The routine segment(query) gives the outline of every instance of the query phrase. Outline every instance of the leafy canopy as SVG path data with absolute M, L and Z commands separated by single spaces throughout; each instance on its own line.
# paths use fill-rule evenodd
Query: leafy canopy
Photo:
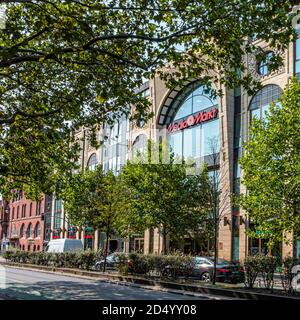
M 270 247 L 277 241 L 284 239 L 288 232 L 294 232 L 296 238 L 300 233 L 300 134 L 300 83 L 295 77 L 285 89 L 279 104 L 273 104 L 265 119 L 260 120 L 253 118 L 251 124 L 249 140 L 244 147 L 244 154 L 240 161 L 243 170 L 242 183 L 247 187 L 247 193 L 242 195 L 237 199 L 237 203 L 244 209 L 259 231 L 261 237 L 270 238 Z M 253 231 L 250 235 L 259 236 Z
M 202 77 L 203 84 L 221 83 L 229 86 L 242 85 L 249 90 L 255 83 L 252 75 L 247 73 L 242 62 L 242 55 L 252 52 L 259 53 L 249 38 L 254 35 L 270 43 L 271 48 L 277 49 L 271 63 L 274 68 L 282 62 L 280 54 L 287 46 L 292 32 L 291 23 L 292 15 L 287 15 L 293 3 L 285 0 L 233 0 L 204 0 L 199 1 L 171 0 L 148 1 L 136 0 L 118 1 L 62 0 L 6 0 L 0 2 L 5 8 L 5 15 L 1 17 L 0 43 L 0 184 L 2 191 L 18 187 L 25 189 L 29 185 L 35 192 L 46 191 L 59 185 L 61 176 L 69 174 L 77 159 L 78 144 L 74 140 L 73 132 L 83 126 L 91 128 L 92 136 L 99 125 L 123 113 L 136 118 L 145 118 L 149 116 L 149 103 L 134 90 L 142 84 L 143 79 L 153 76 L 155 70 L 172 86 L 177 85 L 188 78 Z M 167 72 L 163 66 L 171 64 L 172 72 Z M 131 113 L 130 105 L 135 105 L 135 113 Z M 237 68 L 241 70 L 241 77 L 236 72 Z

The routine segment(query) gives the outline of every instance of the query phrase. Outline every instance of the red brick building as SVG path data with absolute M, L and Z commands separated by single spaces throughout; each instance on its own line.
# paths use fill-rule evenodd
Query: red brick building
M 13 199 L 9 203 L 9 213 L 8 238 L 10 246 L 23 250 L 30 251 L 40 251 L 43 249 L 44 235 L 44 195 L 40 201 L 34 201 L 26 199 L 24 191 L 20 191 L 15 193 Z
M 8 237 L 9 215 L 10 215 L 9 208 L 9 202 L 8 202 L 4 200 L 0 200 L 0 251 L 5 250 L 5 249 L 8 245 Z

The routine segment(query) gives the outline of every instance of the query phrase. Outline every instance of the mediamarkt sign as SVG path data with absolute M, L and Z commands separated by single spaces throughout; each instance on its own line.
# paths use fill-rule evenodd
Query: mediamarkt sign
M 180 122 L 175 122 L 170 124 L 167 129 L 169 134 L 186 128 L 191 127 L 203 122 L 216 118 L 218 113 L 218 109 L 217 108 L 213 108 L 213 109 L 207 111 L 203 111 L 198 113 L 197 114 L 188 116 L 187 118 L 179 121 Z

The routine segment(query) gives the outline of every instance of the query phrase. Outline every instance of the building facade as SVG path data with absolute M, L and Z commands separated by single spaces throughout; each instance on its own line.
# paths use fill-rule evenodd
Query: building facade
M 267 254 L 266 240 L 256 238 L 251 240 L 246 234 L 246 229 L 253 227 L 243 211 L 233 205 L 229 194 L 235 193 L 246 192 L 245 187 L 240 183 L 243 173 L 240 168 L 238 161 L 242 153 L 243 143 L 248 140 L 249 126 L 253 117 L 263 118 L 271 102 L 276 102 L 292 76 L 300 74 L 300 37 L 296 42 L 292 42 L 282 57 L 285 64 L 278 70 L 272 73 L 268 68 L 268 62 L 273 53 L 266 43 L 259 40 L 253 40 L 256 45 L 265 51 L 265 57 L 258 62 L 254 54 L 244 57 L 248 72 L 261 81 L 262 89 L 251 96 L 242 88 L 236 88 L 230 91 L 223 87 L 223 97 L 215 98 L 210 91 L 201 84 L 201 74 L 198 79 L 187 80 L 184 86 L 168 89 L 165 84 L 158 76 L 145 83 L 139 92 L 150 99 L 154 116 L 148 123 L 129 123 L 126 119 L 122 119 L 112 127 L 105 126 L 99 136 L 106 138 L 102 147 L 95 151 L 86 140 L 83 152 L 83 167 L 89 166 L 92 158 L 92 165 L 99 164 L 103 166 L 104 171 L 110 169 L 117 173 L 122 165 L 138 151 L 145 152 L 148 139 L 156 142 L 167 140 L 176 156 L 180 159 L 192 158 L 195 162 L 200 164 L 204 161 L 208 163 L 210 170 L 217 170 L 220 177 L 221 198 L 220 203 L 220 214 L 222 218 L 218 247 L 220 257 L 231 260 L 242 260 L 249 254 L 259 253 Z M 116 238 L 114 240 L 122 244 L 114 244 L 114 249 L 123 249 L 127 251 L 135 251 L 147 253 L 160 253 L 162 249 L 162 238 L 157 230 L 147 230 L 144 235 L 138 235 L 129 241 Z M 279 243 L 272 253 L 281 256 L 300 256 L 300 245 L 299 240 L 290 245 Z M 189 238 L 184 246 L 187 251 L 195 251 L 196 245 Z M 99 234 L 94 236 L 93 247 L 98 248 L 102 243 Z
M 105 124 L 97 135 L 102 146 L 98 149 L 94 149 L 89 142 L 87 128 L 79 131 L 76 138 L 81 142 L 80 164 L 82 169 L 88 168 L 92 170 L 96 165 L 102 165 L 104 171 L 111 170 L 117 175 L 121 167 L 138 152 L 144 152 L 147 147 L 147 141 L 168 141 L 177 159 L 192 159 L 196 164 L 207 163 L 211 172 L 218 172 L 221 191 L 220 207 L 221 223 L 218 243 L 219 257 L 231 260 L 242 260 L 249 254 L 259 253 L 267 254 L 266 240 L 256 238 L 250 239 L 246 233 L 247 228 L 253 227 L 243 211 L 233 205 L 230 195 L 234 193 L 246 192 L 245 187 L 240 182 L 243 175 L 238 162 L 241 156 L 243 143 L 248 140 L 249 126 L 253 117 L 262 118 L 272 102 L 276 102 L 292 76 L 300 76 L 300 38 L 291 43 L 282 57 L 284 64 L 278 71 L 270 72 L 268 62 L 273 54 L 267 43 L 253 39 L 255 45 L 265 51 L 265 57 L 258 62 L 253 54 L 244 58 L 248 72 L 261 81 L 262 89 L 251 96 L 242 88 L 235 88 L 231 90 L 216 87 L 217 90 L 222 89 L 224 95 L 216 98 L 211 90 L 202 85 L 201 78 L 187 80 L 184 85 L 169 89 L 158 75 L 144 84 L 137 92 L 151 100 L 151 112 L 155 115 L 146 123 L 139 121 L 134 123 L 122 117 L 112 125 Z M 99 249 L 105 246 L 105 235 L 99 230 L 94 230 L 88 226 L 81 230 L 70 224 L 64 212 L 62 202 L 54 196 L 45 196 L 41 203 L 44 215 L 44 222 L 41 218 L 41 211 L 38 205 L 27 200 L 24 196 L 9 203 L 10 219 L 6 236 L 12 245 L 25 250 L 40 250 L 45 242 L 58 238 L 81 238 L 86 248 Z M 144 235 L 138 234 L 130 239 L 122 239 L 116 235 L 111 237 L 109 247 L 111 251 L 132 251 L 159 254 L 162 250 L 162 237 L 157 229 L 147 230 Z M 272 254 L 283 256 L 300 256 L 300 241 L 292 241 L 291 246 L 279 242 Z M 188 252 L 198 250 L 196 241 L 187 238 L 182 248 Z M 3 208 L 1 219 L 1 226 L 5 225 L 4 212 Z M 208 242 L 207 249 L 211 246 Z
M 7 226 L 6 245 L 10 247 L 27 251 L 41 251 L 44 247 L 44 196 L 38 201 L 34 201 L 27 199 L 24 191 L 15 191 L 11 200 L 6 203 L 9 220 Z

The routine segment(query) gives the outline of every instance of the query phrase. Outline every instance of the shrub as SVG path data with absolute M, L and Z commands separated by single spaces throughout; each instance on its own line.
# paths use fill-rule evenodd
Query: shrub
M 88 251 L 83 251 L 78 254 L 78 267 L 84 269 L 88 270 L 94 265 L 96 261 L 95 256 L 96 258 L 95 252 L 94 252 L 90 250 L 86 250 Z
M 6 258 L 6 261 L 12 261 L 13 252 L 15 251 L 9 250 L 9 251 L 5 251 L 2 255 L 5 260 Z
M 297 265 L 300 265 L 300 259 L 298 259 L 291 257 L 287 257 L 282 261 L 281 280 L 282 286 L 285 292 L 289 294 L 295 294 L 295 289 L 293 286 L 293 279 L 295 275 L 292 272 L 293 267 Z
M 80 263 L 80 254 L 79 254 L 76 252 L 68 252 L 64 253 L 64 267 L 69 268 L 78 268 L 78 267 Z
M 278 261 L 277 257 L 271 256 L 261 256 L 259 259 L 259 264 L 258 268 L 262 275 L 264 283 L 265 288 L 268 289 L 273 289 L 274 283 L 274 274 L 278 265 Z
M 253 288 L 255 282 L 258 274 L 260 270 L 260 257 L 262 256 L 256 255 L 254 256 L 247 256 L 244 261 L 245 282 L 245 286 L 249 288 Z
M 116 253 L 116 258 L 118 261 L 117 267 L 119 272 L 122 274 L 127 275 L 129 271 L 128 264 L 128 259 L 127 254 L 119 252 L 121 253 Z
M 130 253 L 128 256 L 129 260 L 130 260 L 132 265 L 131 264 L 132 273 L 137 274 L 147 274 L 150 270 L 150 269 L 146 256 L 134 253 Z
M 188 256 L 181 253 L 176 252 L 165 256 L 162 256 L 162 261 L 161 266 L 162 268 L 161 273 L 163 277 L 167 277 L 169 278 L 176 279 L 180 276 L 182 276 L 187 277 L 191 275 L 193 270 L 194 264 L 194 260 L 192 256 Z

